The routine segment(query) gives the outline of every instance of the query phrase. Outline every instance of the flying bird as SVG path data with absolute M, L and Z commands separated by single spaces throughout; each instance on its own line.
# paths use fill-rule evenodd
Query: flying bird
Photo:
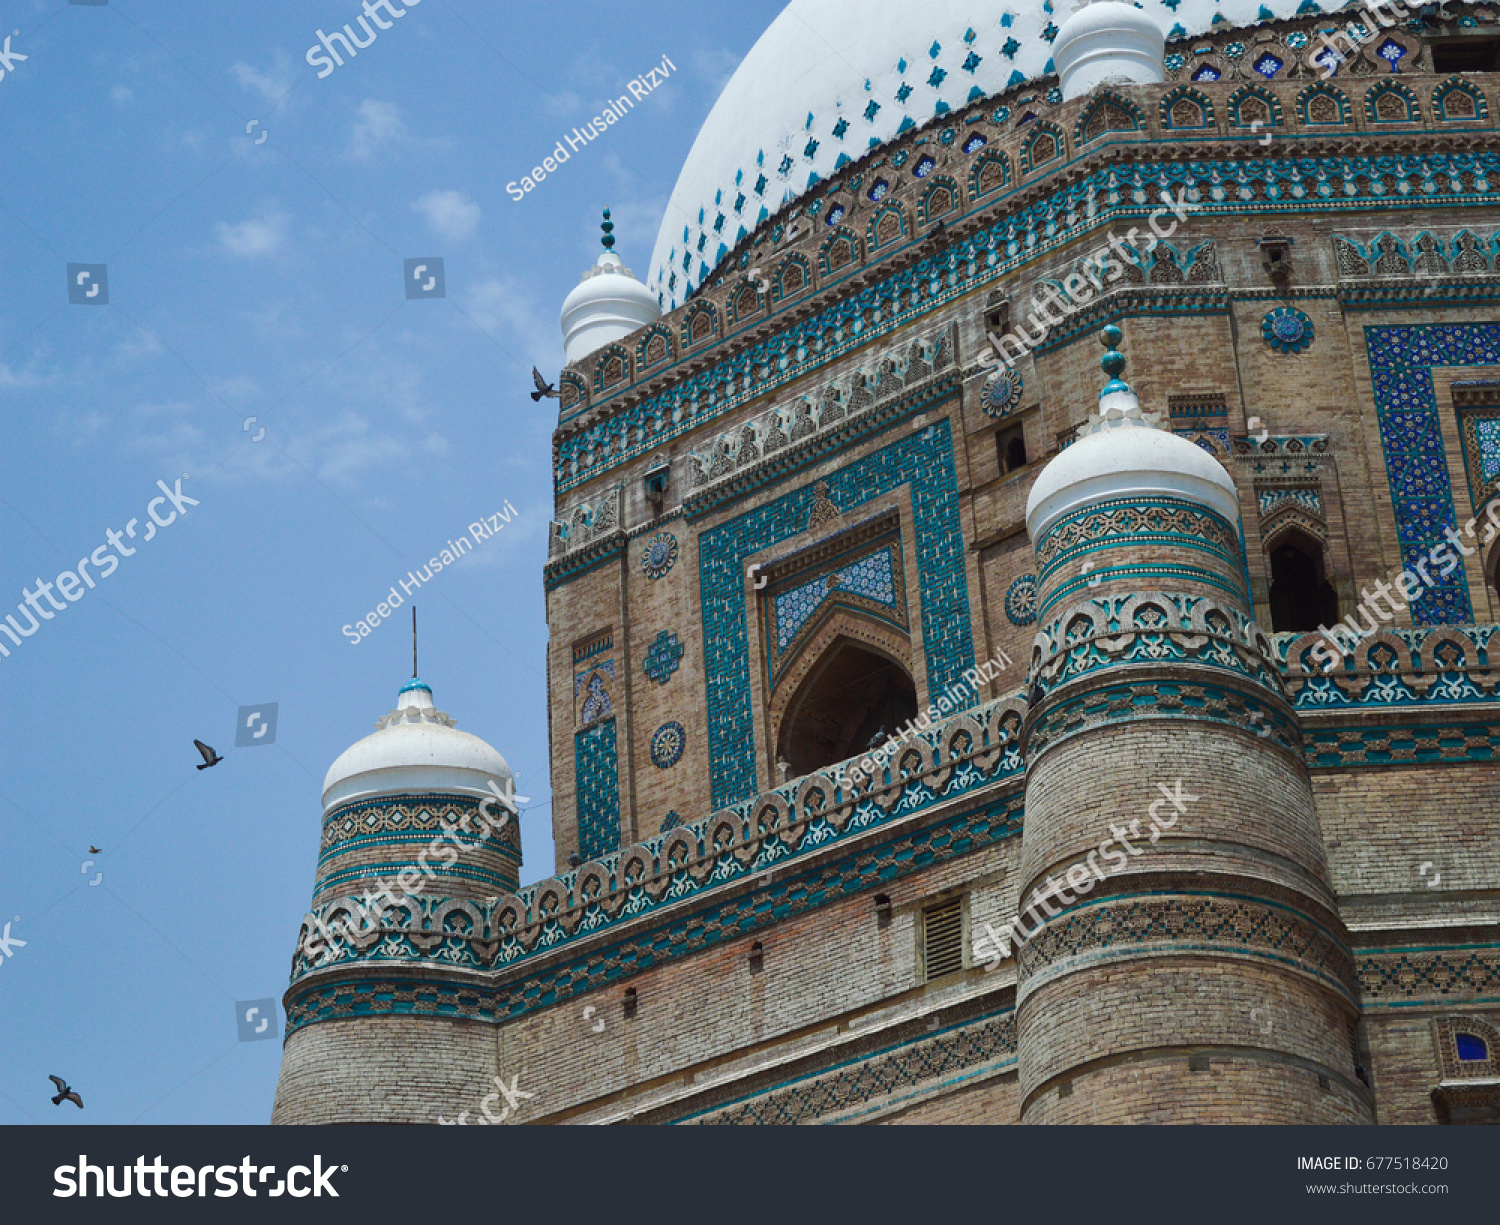
M 62 1079 L 54 1075 L 49 1075 L 49 1078 L 59 1090 L 58 1094 L 51 1099 L 54 1105 L 59 1105 L 65 1100 L 73 1102 L 80 1110 L 84 1106 L 80 1096 Z
M 90 853 L 97 854 L 102 853 L 101 848 L 96 847 L 91 845 L 89 849 Z
M 547 382 L 537 368 L 533 366 L 533 378 L 537 390 L 530 394 L 534 403 L 545 397 L 558 398 L 560 394 L 555 387 Z
M 211 747 L 199 740 L 194 739 L 194 744 L 204 759 L 202 764 L 196 767 L 200 770 L 212 767 L 224 759 Z

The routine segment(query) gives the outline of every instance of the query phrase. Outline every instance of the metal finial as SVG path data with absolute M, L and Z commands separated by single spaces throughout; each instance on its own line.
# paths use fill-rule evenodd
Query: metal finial
M 606 251 L 612 250 L 615 240 L 613 235 L 614 225 L 610 219 L 611 215 L 610 210 L 606 208 L 603 212 L 603 220 L 601 227 L 603 234 L 602 243 Z
M 413 680 L 419 676 L 417 660 L 417 626 L 416 609 L 413 605 L 412 612 L 413 659 Z

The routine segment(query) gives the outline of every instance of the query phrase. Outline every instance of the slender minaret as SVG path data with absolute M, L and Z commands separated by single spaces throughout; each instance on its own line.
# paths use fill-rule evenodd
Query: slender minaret
M 331 766 L 324 783 L 322 831 L 311 910 L 303 921 L 284 1003 L 288 1030 L 272 1121 L 278 1123 L 375 1122 L 433 1123 L 476 1107 L 497 1071 L 494 1026 L 477 1009 L 485 968 L 469 961 L 469 935 L 485 931 L 495 898 L 513 893 L 519 882 L 521 843 L 517 820 L 494 797 L 514 797 L 513 774 L 502 755 L 481 739 L 457 729 L 451 716 L 435 708 L 430 687 L 415 676 L 398 693 L 397 708 L 375 722 L 376 731 L 348 748 Z
M 1250 618 L 1235 485 L 1211 454 L 1146 420 L 1123 374 L 1119 328 L 1106 327 L 1099 416 L 1040 474 L 1028 501 L 1027 522 L 1039 572 L 1039 626 L 1032 657 L 1023 745 L 1028 764 L 1022 854 L 1017 1003 L 1022 1121 L 1071 1123 L 1212 1122 L 1373 1122 L 1373 1101 L 1356 1072 L 1357 1005 L 1348 936 L 1336 909 L 1298 729 L 1269 642 Z

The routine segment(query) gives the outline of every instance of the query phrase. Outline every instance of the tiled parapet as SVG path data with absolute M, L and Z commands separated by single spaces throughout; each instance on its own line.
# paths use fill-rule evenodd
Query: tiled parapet
M 318 959 L 301 952 L 294 966 L 292 995 L 299 993 L 298 981 L 325 971 L 406 967 L 499 972 L 576 940 L 618 927 L 682 901 L 702 899 L 720 887 L 749 881 L 773 869 L 795 868 L 798 859 L 849 838 L 1005 784 L 1018 785 L 1022 769 L 1018 740 L 1025 704 L 1013 696 L 988 703 L 931 726 L 906 740 L 875 779 L 849 773 L 854 760 L 793 781 L 738 805 L 663 833 L 512 893 L 476 900 L 421 896 L 404 898 L 388 908 L 377 926 L 360 920 L 359 897 L 340 898 L 322 903 L 304 921 L 299 950 L 322 925 L 339 930 L 345 922 L 354 934 Z
M 1486 706 L 1500 710 L 1500 626 L 1451 626 L 1406 628 L 1390 626 L 1365 637 L 1331 669 L 1325 670 L 1314 648 L 1329 641 L 1321 634 L 1276 634 L 1271 640 L 1279 665 L 1285 675 L 1288 697 L 1301 714 L 1388 708 L 1418 710 L 1442 706 Z

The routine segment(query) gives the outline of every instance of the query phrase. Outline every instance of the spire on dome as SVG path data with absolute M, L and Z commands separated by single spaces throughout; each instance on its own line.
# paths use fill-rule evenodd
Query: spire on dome
M 1113 411 L 1117 414 L 1139 414 L 1139 404 L 1138 399 L 1129 384 L 1120 378 L 1126 366 L 1126 356 L 1117 348 L 1124 337 L 1121 329 L 1111 323 L 1101 331 L 1100 339 L 1106 350 L 1101 360 L 1101 368 L 1111 379 L 1100 392 L 1100 417 L 1107 416 Z
M 661 309 L 657 299 L 634 275 L 614 249 L 616 239 L 610 210 L 605 208 L 601 225 L 603 247 L 594 266 L 584 273 L 580 284 L 569 293 L 563 305 L 561 319 L 567 364 L 577 363 L 607 344 L 620 340 L 660 317 Z
M 401 711 L 411 708 L 422 710 L 435 710 L 431 687 L 414 675 L 398 693 L 397 711 Z

